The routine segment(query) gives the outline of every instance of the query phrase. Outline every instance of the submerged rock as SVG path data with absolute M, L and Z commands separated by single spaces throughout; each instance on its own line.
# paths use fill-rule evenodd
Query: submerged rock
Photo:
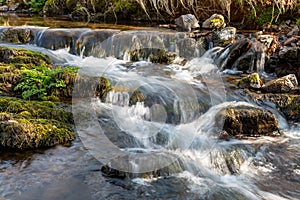
M 113 159 L 112 163 L 105 165 L 101 168 L 102 173 L 103 173 L 107 176 L 117 178 L 145 178 L 145 179 L 149 178 L 165 177 L 175 173 L 179 173 L 183 171 L 183 165 L 180 159 L 173 160 L 171 158 L 170 160 L 161 161 L 160 165 L 166 161 L 165 166 L 161 165 L 161 167 L 157 162 L 157 156 L 162 156 L 154 154 L 152 155 L 146 154 L 144 159 L 142 153 L 138 153 L 135 158 L 133 154 L 131 159 L 126 157 L 130 157 L 125 155 L 126 159 L 122 158 L 118 159 L 119 158 Z M 146 164 L 155 164 L 158 166 L 148 167 L 143 166 Z M 147 169 L 146 172 L 134 172 L 140 170 L 144 168 Z M 111 165 L 115 166 L 121 168 L 119 169 L 114 169 Z M 134 169 L 137 165 L 140 169 Z M 146 162 L 145 158 L 148 158 Z M 124 168 L 126 164 L 127 166 Z M 120 166 L 124 165 L 123 167 Z M 139 162 L 137 163 L 134 162 Z
M 177 25 L 177 29 L 179 30 L 191 32 L 190 31 L 193 29 L 199 28 L 200 26 L 198 22 L 198 21 L 194 15 L 190 14 L 185 14 L 187 15 L 183 15 L 178 18 L 175 19 L 175 24 Z
M 153 63 L 168 64 L 169 64 L 173 61 L 174 61 L 177 56 L 175 53 L 168 52 L 164 50 L 160 49 L 146 48 L 142 48 L 144 49 L 137 49 L 129 52 L 130 58 L 131 61 L 148 60 L 149 60 Z
M 298 90 L 298 82 L 296 76 L 293 74 L 291 74 L 268 82 L 264 85 L 262 86 L 262 90 L 266 92 L 275 93 L 288 93 L 293 91 Z
M 258 108 L 250 106 L 239 106 L 235 107 L 229 107 L 221 111 L 217 117 L 225 117 L 224 125 L 223 130 L 226 131 L 226 135 L 223 131 L 220 137 L 222 138 L 230 136 L 238 137 L 249 136 L 275 136 L 280 134 L 278 124 L 275 115 L 268 111 Z

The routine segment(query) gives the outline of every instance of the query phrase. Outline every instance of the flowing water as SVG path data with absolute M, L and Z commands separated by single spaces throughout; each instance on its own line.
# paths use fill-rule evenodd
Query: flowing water
M 54 29 L 30 27 L 35 37 L 30 44 L 24 45 L 0 44 L 26 48 L 42 52 L 50 56 L 54 64 L 80 66 L 79 73 L 83 75 L 96 76 L 105 76 L 116 88 L 108 94 L 105 100 L 92 97 L 81 99 L 74 99 L 72 106 L 78 138 L 69 147 L 59 146 L 45 150 L 22 152 L 1 151 L 0 160 L 0 197 L 8 199 L 162 199 L 300 199 L 300 164 L 299 155 L 300 127 L 295 124 L 290 124 L 274 109 L 284 133 L 283 137 L 263 137 L 244 140 L 233 139 L 229 141 L 219 140 L 218 136 L 225 120 L 217 116 L 227 106 L 258 106 L 237 91 L 231 90 L 227 83 L 223 81 L 224 75 L 215 63 L 217 52 L 224 52 L 220 55 L 226 58 L 226 50 L 216 48 L 206 51 L 202 43 L 186 37 L 181 33 L 154 31 L 130 31 L 78 29 Z M 185 65 L 171 64 L 155 64 L 146 59 L 130 63 L 128 57 L 131 51 L 142 48 L 147 49 L 163 49 L 189 59 Z M 123 172 L 118 173 L 122 178 L 107 175 L 100 171 L 104 164 Z M 261 71 L 263 56 L 252 63 Z M 141 93 L 144 97 L 142 101 L 134 101 L 136 93 Z M 78 87 L 73 94 L 78 94 L 87 88 Z M 58 37 L 54 40 L 49 36 L 59 33 L 65 37 Z

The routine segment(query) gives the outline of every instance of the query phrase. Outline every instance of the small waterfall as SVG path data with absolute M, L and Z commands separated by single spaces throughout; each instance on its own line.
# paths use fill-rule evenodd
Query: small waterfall
M 265 48 L 263 44 L 256 40 L 242 39 L 241 39 L 232 44 L 220 51 L 219 55 L 215 60 L 215 62 L 221 70 L 229 69 L 237 71 L 252 72 L 256 72 L 261 73 L 264 71 L 265 57 Z
M 109 103 L 110 103 L 114 105 L 123 106 L 129 106 L 130 97 L 129 93 L 125 92 L 119 92 L 111 91 L 107 94 L 106 101 L 104 102 Z

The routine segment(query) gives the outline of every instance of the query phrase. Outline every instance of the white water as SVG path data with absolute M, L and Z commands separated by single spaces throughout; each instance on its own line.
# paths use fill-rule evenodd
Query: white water
M 251 144 L 256 144 L 260 145 L 264 144 L 284 143 L 293 138 L 299 139 L 299 129 L 295 128 L 287 132 L 288 138 L 281 138 L 277 139 L 265 137 L 256 140 L 240 141 L 242 140 L 218 141 L 218 132 L 222 127 L 222 121 L 215 122 L 215 117 L 218 112 L 228 106 L 237 106 L 241 105 L 256 106 L 245 102 L 226 102 L 226 96 L 224 96 L 224 85 L 218 88 L 208 85 L 208 96 L 215 99 L 210 101 L 213 106 L 200 116 L 195 115 L 191 109 L 190 105 L 183 101 L 176 103 L 181 98 L 187 98 L 181 93 L 174 92 L 181 95 L 175 98 L 173 108 L 175 113 L 184 113 L 181 117 L 180 124 L 170 124 L 166 123 L 166 118 L 168 114 L 165 108 L 165 104 L 155 104 L 149 107 L 143 102 L 139 102 L 134 105 L 130 105 L 130 95 L 127 91 L 121 92 L 110 92 L 107 97 L 106 102 L 100 102 L 97 106 L 111 110 L 112 114 L 111 119 L 115 121 L 119 129 L 134 137 L 134 139 L 141 143 L 143 147 L 122 149 L 122 151 L 140 151 L 151 152 L 160 151 L 176 157 L 170 160 L 178 159 L 183 163 L 182 172 L 173 174 L 176 177 L 187 181 L 190 192 L 203 196 L 221 190 L 225 195 L 237 195 L 232 198 L 237 199 L 241 198 L 252 199 L 285 199 L 282 196 L 261 190 L 256 186 L 256 182 L 259 182 L 261 174 L 267 175 L 275 168 L 271 164 L 257 167 L 252 164 L 253 160 L 264 158 L 264 153 L 259 151 L 254 150 Z M 93 68 L 97 67 L 97 70 L 103 72 L 103 69 L 98 69 L 101 65 L 105 66 L 110 65 L 109 72 L 113 72 L 114 76 L 122 83 L 127 81 L 131 78 L 138 82 L 139 87 L 142 81 L 145 84 L 165 84 L 164 87 L 170 87 L 168 81 L 163 81 L 158 77 L 147 74 L 140 75 L 139 66 L 146 66 L 152 63 L 144 62 L 139 62 L 132 71 L 126 72 L 118 65 L 124 61 L 112 59 L 85 58 L 80 61 L 76 61 L 77 65 L 82 65 L 82 73 L 95 72 Z M 175 81 L 173 84 L 182 82 L 186 85 L 193 85 L 197 88 L 205 89 L 203 82 L 196 78 L 200 76 L 204 77 L 213 74 L 219 73 L 210 56 L 206 55 L 202 58 L 196 58 L 187 63 L 183 68 L 173 65 L 168 66 L 175 73 L 170 78 Z M 136 157 L 128 163 L 132 172 L 143 172 L 144 165 L 149 165 L 148 160 L 140 160 Z M 133 182 L 149 187 L 157 180 L 156 178 L 150 179 L 145 179 L 135 178 Z M 236 167 L 238 175 L 230 175 L 225 154 L 231 155 L 232 161 L 231 167 Z M 158 142 L 156 137 L 159 134 L 167 140 L 163 142 Z M 286 123 L 284 119 L 280 119 L 280 123 L 286 127 Z M 152 160 L 151 163 L 159 167 L 158 161 Z M 165 97 L 165 93 L 160 93 L 161 97 Z M 154 90 L 159 88 L 152 85 Z M 173 87 L 170 91 L 178 90 Z M 237 150 L 230 153 L 232 148 Z M 86 70 L 86 66 L 90 67 L 91 69 Z M 244 148 L 240 149 L 239 144 Z M 86 62 L 90 59 L 91 62 Z

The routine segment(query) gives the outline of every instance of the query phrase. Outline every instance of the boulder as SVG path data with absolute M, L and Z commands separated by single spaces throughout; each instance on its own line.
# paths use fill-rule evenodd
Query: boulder
M 63 29 L 56 30 L 54 29 L 47 29 L 49 30 L 45 30 L 44 32 L 39 39 L 39 40 L 37 43 L 38 46 L 43 47 L 47 49 L 51 49 L 54 50 L 64 48 L 70 48 L 70 51 L 74 50 L 76 45 L 76 31 L 71 31 L 73 32 Z
M 8 6 L 4 5 L 5 6 L 0 6 L 0 12 L 4 12 L 8 11 Z
M 238 87 L 243 88 L 252 88 L 257 89 L 261 88 L 261 86 L 263 82 L 260 77 L 258 73 L 254 73 L 249 75 L 248 76 L 243 78 L 239 80 L 238 85 Z
M 298 26 L 294 26 L 294 28 L 288 33 L 287 34 L 288 37 L 295 36 L 297 36 L 299 34 L 299 30 Z
M 298 49 L 300 48 L 294 47 L 282 47 L 284 48 L 280 49 L 279 54 L 279 58 L 282 59 L 290 61 L 297 61 L 298 59 Z
M 56 107 L 56 104 L 49 102 L 26 101 L 14 98 L 8 98 L 0 97 L 0 104 L 1 109 L 0 116 L 0 148 L 19 149 L 30 149 L 50 147 L 59 144 L 63 144 L 70 143 L 75 137 L 70 125 L 73 123 L 72 113 L 63 110 Z
M 296 76 L 293 74 L 289 74 L 289 75 L 267 82 L 266 84 L 262 86 L 262 90 L 266 92 L 273 93 L 288 93 L 295 90 L 298 90 L 298 82 Z
M 269 111 L 265 110 L 255 107 L 245 105 L 241 106 L 229 107 L 223 110 L 216 116 L 218 121 L 218 117 L 224 117 L 225 121 L 224 122 L 223 132 L 221 133 L 220 138 L 228 138 L 228 135 L 232 137 L 232 136 L 236 137 L 245 136 L 274 136 L 280 134 L 278 124 L 275 115 Z
M 214 29 L 218 30 L 224 28 L 225 28 L 226 24 L 223 16 L 219 14 L 213 14 L 210 18 L 206 19 L 202 24 L 202 28 L 210 29 Z
M 219 42 L 220 45 L 221 43 L 221 46 L 224 46 L 234 41 L 236 34 L 236 28 L 234 27 L 225 27 L 227 28 L 223 28 L 220 32 L 216 33 L 218 34 Z
M 141 49 L 137 49 L 129 52 L 130 58 L 131 61 L 148 60 L 149 60 L 154 63 L 169 64 L 173 61 L 174 61 L 177 56 L 175 53 L 168 52 L 162 49 L 148 48 L 145 48 Z
M 277 49 L 280 46 L 277 36 L 271 35 L 258 35 L 257 37 L 258 41 L 260 41 L 264 46 L 264 50 L 267 54 L 269 56 L 273 54 Z
M 281 109 L 280 110 L 285 116 L 288 120 L 292 120 L 298 122 L 300 122 L 300 95 L 284 94 L 275 94 L 270 93 L 266 94 L 251 94 L 251 96 L 254 101 L 265 102 L 270 102 L 275 104 L 277 108 Z
M 28 43 L 34 39 L 34 37 L 30 29 L 24 28 L 10 28 L 3 32 L 2 33 L 0 37 L 0 40 L 4 42 L 18 44 L 24 44 Z
M 250 40 L 246 38 L 245 39 L 241 39 L 234 42 L 234 43 L 227 46 L 220 55 L 217 61 L 217 63 L 221 69 L 232 69 L 235 62 L 250 49 L 252 45 Z M 247 64 L 248 63 L 246 68 L 248 69 L 249 67 L 249 63 L 247 60 Z
M 182 15 L 178 18 L 175 19 L 175 24 L 176 24 L 178 29 L 183 31 L 187 31 L 189 32 L 193 29 L 199 28 L 200 26 L 198 22 L 198 21 L 194 15 L 190 14 L 185 14 L 187 15 Z

